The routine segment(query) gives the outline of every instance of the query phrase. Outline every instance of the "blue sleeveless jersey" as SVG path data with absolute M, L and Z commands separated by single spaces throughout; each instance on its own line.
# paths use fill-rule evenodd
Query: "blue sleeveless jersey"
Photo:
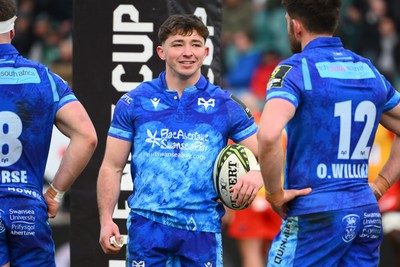
M 186 88 L 180 98 L 175 90 L 168 90 L 164 71 L 157 79 L 143 83 L 135 89 L 125 94 L 117 103 L 109 132 L 110 136 L 132 142 L 132 150 L 131 173 L 134 185 L 133 192 L 128 201 L 132 211 L 142 216 L 169 226 L 187 230 L 211 232 L 220 232 L 220 220 L 224 213 L 224 209 L 221 203 L 217 202 L 217 195 L 214 189 L 212 179 L 213 164 L 218 154 L 227 143 L 228 138 L 238 142 L 254 134 L 258 130 L 253 118 L 247 108 L 228 92 L 210 83 L 202 76 L 193 87 Z
M 368 185 L 368 161 L 372 145 L 382 112 L 392 109 L 400 102 L 399 94 L 368 60 L 344 48 L 339 38 L 332 38 L 322 37 L 314 40 L 307 45 L 302 53 L 296 54 L 280 63 L 271 76 L 267 90 L 267 101 L 276 98 L 281 98 L 291 102 L 296 108 L 296 113 L 287 126 L 287 153 L 284 186 L 288 189 L 298 189 L 310 187 L 314 190 L 310 195 L 299 197 L 290 203 L 290 210 L 289 215 L 299 215 L 377 203 Z
M 11 44 L 0 44 L 0 51 L 0 197 L 13 196 L 20 196 L 41 199 L 44 178 L 44 174 L 56 111 L 67 103 L 77 100 L 67 83 L 44 66 L 26 59 L 19 55 L 16 49 Z

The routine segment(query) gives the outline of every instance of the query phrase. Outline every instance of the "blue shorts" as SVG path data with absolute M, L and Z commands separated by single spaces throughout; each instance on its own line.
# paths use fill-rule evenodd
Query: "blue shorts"
M 379 258 L 379 248 L 382 238 L 382 225 L 381 216 L 378 205 L 369 205 L 360 207 L 319 213 L 289 217 L 284 221 L 280 232 L 274 240 L 269 253 L 267 266 L 283 266 L 287 267 L 298 266 L 319 266 L 330 267 L 361 266 L 365 267 L 378 266 Z
M 127 266 L 166 267 L 194 266 L 203 267 L 222 267 L 222 239 L 220 233 L 197 232 L 170 227 L 153 221 L 138 215 L 130 211 L 127 223 L 128 232 L 127 255 Z
M 51 236 L 51 229 L 48 223 L 47 207 L 45 203 L 39 200 L 26 198 L 19 198 L 14 197 L 10 198 L 1 198 L 0 215 L 0 266 L 10 262 L 12 267 L 35 267 L 39 266 L 48 267 L 55 267 L 54 247 L 54 243 Z

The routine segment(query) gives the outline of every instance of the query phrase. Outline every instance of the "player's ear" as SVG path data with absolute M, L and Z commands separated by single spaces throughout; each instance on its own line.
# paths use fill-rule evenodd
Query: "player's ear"
M 15 36 L 15 31 L 13 28 L 10 32 L 10 39 L 12 40 Z
M 296 38 L 299 38 L 300 37 L 303 30 L 303 26 L 301 22 L 302 21 L 300 21 L 296 19 L 292 19 L 291 22 L 292 22 L 294 34 Z
M 157 50 L 156 48 L 157 53 L 161 60 L 165 60 L 165 55 L 164 48 L 161 46 L 157 46 Z
M 209 55 L 209 47 L 207 46 L 205 46 L 205 50 L 203 60 Z

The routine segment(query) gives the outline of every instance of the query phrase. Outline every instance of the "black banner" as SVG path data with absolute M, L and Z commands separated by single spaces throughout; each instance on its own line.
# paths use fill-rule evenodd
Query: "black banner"
M 210 37 L 206 45 L 210 47 L 210 54 L 206 60 L 202 72 L 213 82 L 219 85 L 220 73 L 220 47 L 219 43 L 220 33 L 222 0 L 160 0 L 142 1 L 112 0 L 108 1 L 88 0 L 83 1 L 75 0 L 73 29 L 74 37 L 73 86 L 76 94 L 88 111 L 96 128 L 99 140 L 98 147 L 89 165 L 71 188 L 71 236 L 70 240 L 71 262 L 71 267 L 104 266 L 125 266 L 125 248 L 117 255 L 105 255 L 102 251 L 98 242 L 100 230 L 96 197 L 96 184 L 98 172 L 103 157 L 107 132 L 112 115 L 113 107 L 122 94 L 136 87 L 139 83 L 156 77 L 164 68 L 164 62 L 159 59 L 156 53 L 156 48 L 158 44 L 157 32 L 162 22 L 171 14 L 197 14 L 209 28 Z M 121 234 L 126 234 L 126 220 L 129 210 L 126 201 L 132 190 L 129 161 L 122 179 L 120 198 L 113 215 L 115 222 L 119 225 Z

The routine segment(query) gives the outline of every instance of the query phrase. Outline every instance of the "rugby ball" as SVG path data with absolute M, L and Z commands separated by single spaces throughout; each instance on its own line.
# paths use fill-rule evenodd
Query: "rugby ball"
M 245 146 L 238 144 L 232 144 L 225 147 L 218 155 L 214 163 L 213 178 L 214 187 L 222 203 L 229 208 L 235 210 L 239 210 L 249 207 L 248 203 L 241 205 L 237 205 L 235 200 L 232 199 L 232 193 L 230 190 L 239 180 L 241 176 L 248 172 L 253 167 L 257 165 L 257 161 L 253 153 Z

